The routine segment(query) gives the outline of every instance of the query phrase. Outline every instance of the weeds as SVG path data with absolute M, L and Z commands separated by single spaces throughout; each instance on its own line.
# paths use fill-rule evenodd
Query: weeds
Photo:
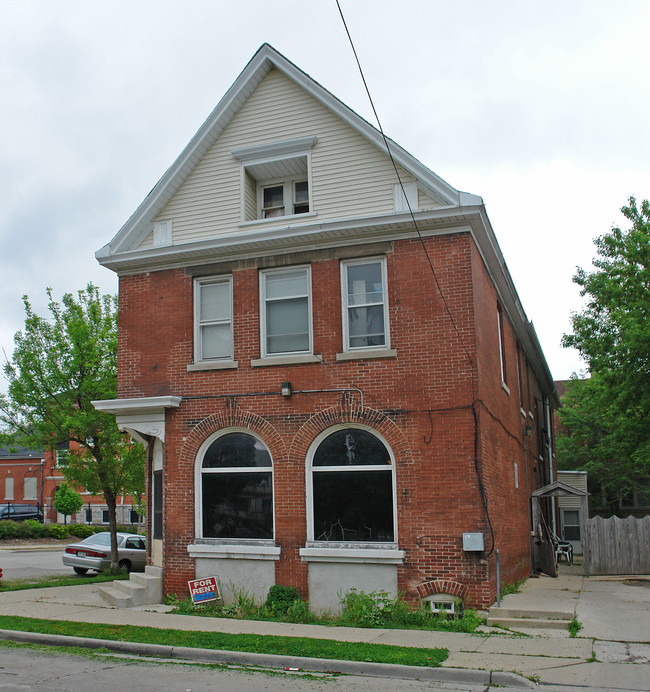
M 513 583 L 507 584 L 501 580 L 500 585 L 500 592 L 502 597 L 507 595 L 520 593 L 522 587 L 526 581 L 525 572 L 526 564 L 525 560 L 520 560 L 517 564 L 517 572 L 518 576 Z
M 577 634 L 584 626 L 574 617 L 569 624 L 569 634 L 571 638 L 575 638 Z
M 287 622 L 298 624 L 314 624 L 344 626 L 418 629 L 457 632 L 472 632 L 483 622 L 473 610 L 465 610 L 460 617 L 451 617 L 443 613 L 435 613 L 412 605 L 400 595 L 394 597 L 384 592 L 365 592 L 352 589 L 344 594 L 340 594 L 341 612 L 337 615 L 313 613 L 308 603 L 302 600 L 297 591 L 290 587 L 272 588 L 264 604 L 258 604 L 253 596 L 243 590 L 230 585 L 226 588 L 233 594 L 228 604 L 218 601 L 196 605 L 189 599 L 180 599 L 173 595 L 167 597 L 166 602 L 174 607 L 174 612 L 178 614 Z

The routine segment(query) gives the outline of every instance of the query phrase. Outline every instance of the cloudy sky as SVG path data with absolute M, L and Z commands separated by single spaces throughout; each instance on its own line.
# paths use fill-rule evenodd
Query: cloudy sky
M 456 188 L 481 195 L 528 317 L 533 320 L 554 377 L 559 380 L 584 367 L 576 353 L 559 347 L 562 334 L 570 329 L 569 314 L 583 305 L 572 279 L 576 266 L 588 267 L 594 254 L 593 239 L 624 220 L 619 211 L 629 195 L 650 196 L 650 91 L 647 87 L 647 28 L 650 24 L 650 4 L 645 0 L 454 0 L 340 0 L 385 132 Z M 20 0 L 0 0 L 0 348 L 11 354 L 13 334 L 23 326 L 22 295 L 28 294 L 37 310 L 45 312 L 45 287 L 52 287 L 57 297 L 93 282 L 109 293 L 117 290 L 116 276 L 96 263 L 93 252 L 109 241 L 170 165 L 260 45 L 268 42 L 369 121 L 374 121 L 334 0 Z

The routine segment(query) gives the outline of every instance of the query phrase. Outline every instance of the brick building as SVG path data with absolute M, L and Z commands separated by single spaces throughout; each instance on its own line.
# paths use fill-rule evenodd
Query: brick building
M 83 491 L 81 493 L 84 505 L 78 514 L 65 518 L 57 512 L 53 505 L 55 493 L 64 477 L 57 465 L 57 459 L 69 450 L 70 442 L 65 441 L 58 444 L 55 450 L 39 451 L 18 447 L 14 449 L 0 448 L 0 504 L 19 503 L 38 505 L 42 510 L 45 523 L 60 522 L 98 524 L 108 524 L 108 511 L 104 499 Z M 130 496 L 120 496 L 117 500 L 116 512 L 118 524 L 129 525 L 138 525 L 139 519 Z
M 148 444 L 150 562 L 164 568 L 164 592 L 186 593 L 188 578 L 216 575 L 228 599 L 231 585 L 263 598 L 273 583 L 297 586 L 315 609 L 337 609 L 340 594 L 351 588 L 405 592 L 410 599 L 438 602 L 459 598 L 475 606 L 490 604 L 496 592 L 495 547 L 500 551 L 502 580 L 511 582 L 530 566 L 530 492 L 554 479 L 551 410 L 557 403 L 555 388 L 535 333 L 522 308 L 480 197 L 457 191 L 390 140 L 393 167 L 380 133 L 267 44 L 261 47 L 173 165 L 110 243 L 96 253 L 99 262 L 119 274 L 119 398 L 95 405 L 116 415 L 120 426 Z

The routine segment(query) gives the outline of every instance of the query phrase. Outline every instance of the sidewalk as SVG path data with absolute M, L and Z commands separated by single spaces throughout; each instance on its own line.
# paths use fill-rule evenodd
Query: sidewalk
M 527 580 L 521 593 L 505 596 L 502 606 L 554 610 L 570 609 L 584 625 L 576 638 L 569 638 L 568 633 L 555 630 L 528 630 L 523 638 L 494 629 L 474 634 L 464 634 L 420 631 L 332 627 L 197 617 L 169 614 L 165 606 L 146 606 L 130 609 L 113 609 L 100 597 L 94 584 L 0 593 L 0 615 L 14 615 L 81 622 L 117 624 L 136 624 L 150 627 L 235 633 L 267 634 L 389 644 L 403 646 L 447 648 L 450 654 L 433 679 L 520 686 L 534 686 L 525 677 L 519 678 L 508 672 L 513 671 L 552 686 L 574 685 L 593 690 L 648 690 L 650 677 L 650 588 L 609 578 L 583 578 L 578 569 L 563 566 L 558 580 L 543 576 Z M 261 664 L 254 654 L 229 654 L 228 660 Z M 502 676 L 477 677 L 478 671 L 504 671 Z M 361 667 L 375 664 L 354 664 L 355 673 Z M 416 677 L 422 677 L 425 671 L 418 669 Z M 280 665 L 288 665 L 283 658 Z

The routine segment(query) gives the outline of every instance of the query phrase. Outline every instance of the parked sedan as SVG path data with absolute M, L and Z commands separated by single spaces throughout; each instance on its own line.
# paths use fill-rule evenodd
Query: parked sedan
M 72 567 L 76 573 L 82 575 L 92 570 L 100 572 L 111 567 L 111 539 L 110 532 L 101 532 L 92 535 L 78 543 L 73 544 L 66 547 L 62 557 L 63 564 Z M 144 536 L 127 533 L 117 533 L 118 562 L 119 568 L 131 571 L 143 571 L 146 563 L 146 545 Z

